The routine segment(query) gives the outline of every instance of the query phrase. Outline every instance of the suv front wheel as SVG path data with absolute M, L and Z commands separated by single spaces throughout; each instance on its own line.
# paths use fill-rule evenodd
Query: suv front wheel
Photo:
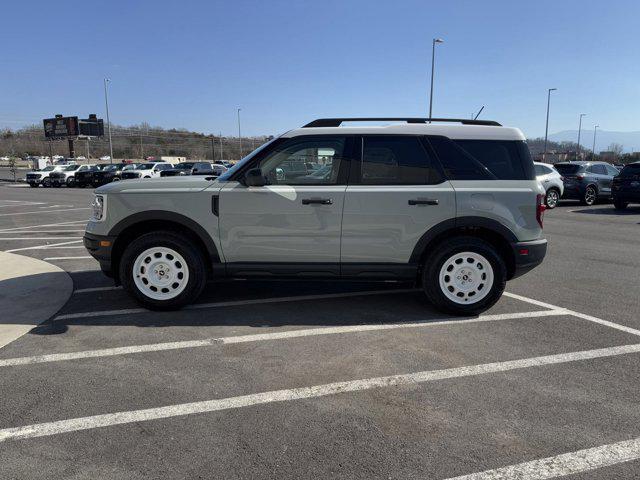
M 439 309 L 457 315 L 476 315 L 488 309 L 498 301 L 505 289 L 507 272 L 504 260 L 491 244 L 478 238 L 460 236 L 441 243 L 427 259 L 423 269 L 422 280 L 423 288 L 430 302 Z
M 179 234 L 169 231 L 157 231 L 140 236 L 127 246 L 122 256 L 119 268 L 120 278 L 124 288 L 128 291 L 145 307 L 157 310 L 169 310 L 176 309 L 193 302 L 200 294 L 205 286 L 206 274 L 203 257 L 199 250 L 190 240 Z

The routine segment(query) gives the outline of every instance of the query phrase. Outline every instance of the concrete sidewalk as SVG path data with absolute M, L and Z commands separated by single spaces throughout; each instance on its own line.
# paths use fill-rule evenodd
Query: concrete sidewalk
M 34 327 L 50 318 L 67 302 L 73 291 L 73 282 L 69 275 L 63 270 L 56 266 L 40 260 L 24 256 L 4 252 L 0 252 L 0 348 L 6 345 L 28 332 Z

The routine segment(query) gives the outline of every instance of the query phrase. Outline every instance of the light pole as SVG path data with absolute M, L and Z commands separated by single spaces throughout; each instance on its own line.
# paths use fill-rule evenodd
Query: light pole
M 108 128 L 109 145 L 110 151 L 110 163 L 113 163 L 113 151 L 112 142 L 111 127 L 109 114 L 108 97 L 108 92 L 107 85 L 110 81 L 110 79 L 105 78 L 104 81 L 105 104 L 106 108 L 106 112 Z
M 435 54 L 435 47 L 436 43 L 443 43 L 445 40 L 438 38 L 434 38 L 432 41 L 432 54 L 431 77 L 430 88 L 429 111 L 429 118 L 432 118 L 433 90 L 434 80 Z
M 549 89 L 548 90 L 548 97 L 547 108 L 546 117 L 545 138 L 544 145 L 543 158 L 543 162 L 547 161 L 546 160 L 547 146 L 548 130 L 549 118 L 550 100 L 550 96 L 551 92 L 557 90 L 557 88 L 551 88 Z
M 240 114 L 241 108 L 238 108 L 237 111 L 238 131 L 239 140 L 240 154 L 240 158 L 241 160 L 243 156 L 242 145 L 241 126 L 240 121 Z
M 599 125 L 595 125 L 594 127 L 593 144 L 592 151 L 593 159 L 595 159 L 595 155 L 596 137 L 597 128 L 599 128 Z
M 580 142 L 581 132 L 581 128 L 582 118 L 587 115 L 583 113 L 579 115 L 579 127 L 578 134 L 577 147 L 576 160 L 579 160 L 580 156 Z

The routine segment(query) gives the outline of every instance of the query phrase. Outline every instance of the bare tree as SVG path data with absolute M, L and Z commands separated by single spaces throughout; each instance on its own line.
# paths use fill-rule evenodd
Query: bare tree
M 608 146 L 607 150 L 614 153 L 616 157 L 619 157 L 623 152 L 623 145 L 622 145 L 618 143 L 612 143 Z

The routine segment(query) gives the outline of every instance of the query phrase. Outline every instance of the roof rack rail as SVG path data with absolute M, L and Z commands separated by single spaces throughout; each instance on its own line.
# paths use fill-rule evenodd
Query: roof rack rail
M 371 117 L 369 118 L 327 118 L 317 119 L 303 126 L 302 128 L 325 127 L 338 127 L 344 122 L 357 122 L 380 121 L 404 121 L 408 123 L 420 123 L 441 122 L 460 123 L 466 125 L 503 126 L 496 121 L 486 120 L 458 119 L 444 118 L 432 118 L 398 117 Z

